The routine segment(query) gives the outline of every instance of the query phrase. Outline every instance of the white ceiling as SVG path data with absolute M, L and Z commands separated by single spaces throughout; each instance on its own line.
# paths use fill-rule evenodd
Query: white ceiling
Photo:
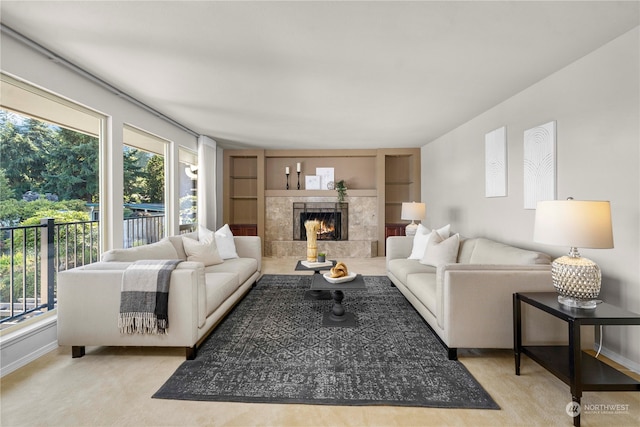
M 640 24 L 639 2 L 552 1 L 548 2 L 434 2 L 374 2 L 66 1 L 1 1 L 1 22 L 198 133 L 212 137 L 225 146 L 282 149 L 420 147 Z

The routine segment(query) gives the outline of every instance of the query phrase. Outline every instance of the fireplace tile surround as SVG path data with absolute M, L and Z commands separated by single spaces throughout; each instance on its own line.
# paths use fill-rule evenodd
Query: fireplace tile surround
M 377 197 L 348 197 L 345 201 L 349 207 L 348 240 L 334 241 L 318 241 L 318 251 L 327 253 L 328 257 L 332 259 L 351 257 L 377 257 L 377 243 L 378 229 L 377 206 L 378 202 Z M 304 258 L 306 254 L 306 241 L 293 241 L 293 203 L 336 203 L 336 197 L 284 197 L 265 197 L 265 256 L 276 257 Z

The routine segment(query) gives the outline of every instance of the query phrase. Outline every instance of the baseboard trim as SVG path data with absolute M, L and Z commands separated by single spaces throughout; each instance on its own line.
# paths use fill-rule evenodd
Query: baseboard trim
M 640 364 L 624 357 L 604 347 L 603 347 L 599 353 L 613 361 L 621 365 L 638 374 L 640 374 Z M 594 347 L 594 351 L 597 351 L 598 343 Z
M 58 348 L 57 337 L 57 316 L 50 316 L 21 328 L 9 334 L 0 337 L 0 353 L 2 357 L 0 369 L 0 378 L 11 373 L 44 355 Z

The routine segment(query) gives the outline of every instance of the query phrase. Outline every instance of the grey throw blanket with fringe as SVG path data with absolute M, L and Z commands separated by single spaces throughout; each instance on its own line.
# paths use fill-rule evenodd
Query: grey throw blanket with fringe
M 120 310 L 118 323 L 121 334 L 168 334 L 168 304 L 169 286 L 172 272 L 181 261 L 177 260 L 140 260 L 131 264 L 124 272 L 122 280 Z

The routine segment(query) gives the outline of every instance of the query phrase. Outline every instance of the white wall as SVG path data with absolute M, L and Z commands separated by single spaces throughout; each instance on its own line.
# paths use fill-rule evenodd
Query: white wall
M 422 199 L 427 205 L 426 225 L 436 227 L 450 222 L 453 230 L 468 236 L 483 236 L 526 248 L 535 248 L 559 257 L 569 249 L 535 244 L 532 239 L 535 210 L 523 210 L 523 131 L 553 120 L 557 120 L 557 199 L 564 199 L 569 196 L 579 199 L 611 201 L 615 248 L 606 250 L 581 250 L 582 255 L 592 259 L 600 265 L 603 275 L 601 299 L 640 314 L 640 83 L 640 29 L 636 28 L 450 132 L 422 147 Z M 502 126 L 507 126 L 508 162 L 508 197 L 484 198 L 484 134 Z M 605 353 L 640 371 L 640 327 L 627 327 L 606 327 L 604 337 Z
M 32 361 L 37 359 L 45 354 L 58 348 L 57 337 L 57 316 L 51 312 L 23 322 L 20 329 L 12 332 L 4 333 L 0 337 L 0 377 L 3 377 Z

